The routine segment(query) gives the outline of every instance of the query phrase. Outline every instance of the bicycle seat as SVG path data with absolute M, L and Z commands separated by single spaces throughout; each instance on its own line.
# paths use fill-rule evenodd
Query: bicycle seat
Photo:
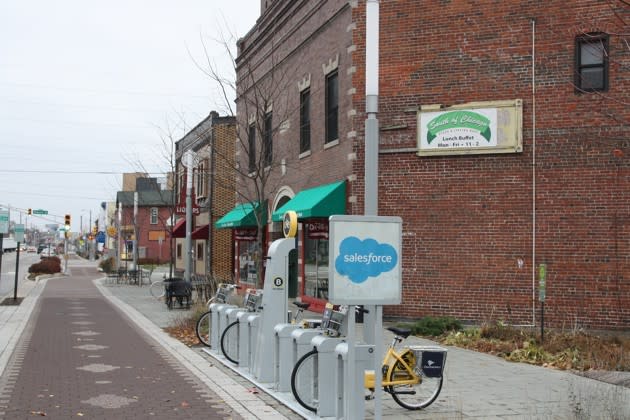
M 389 332 L 390 331 L 396 335 L 401 337 L 406 338 L 410 335 L 412 331 L 410 329 L 393 327 L 388 327 L 386 328 Z
M 310 307 L 310 303 L 302 302 L 294 301 L 296 302 L 293 302 L 294 305 L 303 310 L 305 310 L 309 308 Z

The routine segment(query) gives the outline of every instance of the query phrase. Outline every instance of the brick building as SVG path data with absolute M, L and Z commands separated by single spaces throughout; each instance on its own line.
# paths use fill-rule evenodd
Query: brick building
M 137 256 L 140 262 L 144 261 L 161 262 L 170 260 L 171 248 L 169 239 L 170 235 L 170 220 L 172 212 L 173 193 L 172 189 L 163 189 L 156 178 L 149 177 L 144 173 L 125 173 L 123 177 L 123 191 L 117 192 L 115 208 L 123 211 L 110 222 L 110 225 L 118 227 L 118 235 L 114 242 L 125 267 L 133 260 L 134 242 L 136 240 Z M 134 208 L 137 210 L 134 218 Z M 117 223 L 120 216 L 120 224 Z
M 630 8 L 625 2 L 559 1 L 537 2 L 506 1 L 496 2 L 380 0 L 379 179 L 379 215 L 400 215 L 403 220 L 403 304 L 384 308 L 389 317 L 452 316 L 471 322 L 502 320 L 513 324 L 534 325 L 539 323 L 538 274 L 540 264 L 547 264 L 545 320 L 556 327 L 630 328 L 630 126 L 630 52 L 627 41 Z M 261 2 L 261 17 L 239 44 L 237 67 L 239 136 L 256 140 L 243 145 L 239 163 L 246 166 L 256 155 L 248 145 L 260 146 L 270 168 L 266 194 L 268 200 L 267 241 L 277 236 L 281 211 L 302 206 L 301 192 L 327 204 L 326 186 L 343 185 L 345 203 L 326 211 L 363 214 L 363 190 L 365 98 L 365 1 Z M 297 277 L 298 294 L 307 300 L 327 298 L 318 285 L 326 281 L 327 213 L 301 209 Z M 250 81 L 268 95 L 257 99 Z M 246 188 L 247 176 L 238 181 Z
M 193 248 L 193 273 L 211 275 L 221 280 L 232 280 L 233 251 L 231 232 L 214 228 L 214 223 L 234 207 L 234 191 L 233 168 L 235 137 L 235 118 L 221 115 L 214 111 L 176 142 L 177 189 L 178 193 L 176 210 L 177 216 L 174 231 L 176 242 L 175 262 L 177 270 L 185 270 L 185 242 L 186 230 L 185 219 L 186 169 L 181 162 L 183 154 L 188 150 L 194 151 L 198 159 L 193 171 L 193 191 L 195 196 L 193 222 L 191 229 Z

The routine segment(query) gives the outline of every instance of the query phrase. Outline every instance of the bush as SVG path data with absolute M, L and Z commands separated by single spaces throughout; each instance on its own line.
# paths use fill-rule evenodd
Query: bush
M 99 266 L 105 273 L 108 273 L 113 272 L 116 264 L 116 262 L 115 258 L 111 257 L 110 258 L 104 259 L 100 261 Z
M 34 274 L 53 274 L 61 272 L 61 261 L 58 257 L 54 256 L 55 257 L 48 257 L 42 258 L 40 262 L 32 265 L 29 267 L 28 272 Z
M 158 265 L 158 259 L 156 258 L 150 258 L 146 257 L 148 258 L 139 258 L 138 261 L 138 265 L 143 265 L 141 266 L 150 265 Z M 161 262 L 163 263 L 167 261 L 162 260 Z
M 419 320 L 412 323 L 403 323 L 398 325 L 401 327 L 412 329 L 412 334 L 423 336 L 439 336 L 449 331 L 454 331 L 461 330 L 462 326 L 461 322 L 451 317 L 424 317 Z

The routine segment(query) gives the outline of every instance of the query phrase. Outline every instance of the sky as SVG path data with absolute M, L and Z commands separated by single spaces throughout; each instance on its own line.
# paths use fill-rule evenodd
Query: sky
M 205 49 L 211 61 L 233 79 L 233 66 L 218 39 L 243 36 L 252 28 L 260 13 L 260 0 L 180 0 L 112 0 L 105 2 L 78 0 L 0 0 L 0 209 L 10 208 L 12 221 L 38 227 L 53 223 L 63 224 L 64 214 L 72 214 L 72 231 L 79 231 L 81 220 L 86 231 L 90 219 L 95 220 L 102 202 L 115 201 L 117 191 L 122 190 L 122 174 L 126 172 L 146 171 L 159 178 L 169 169 L 167 139 L 177 140 L 215 109 L 224 115 L 226 106 L 215 84 L 194 64 L 206 62 Z M 48 211 L 46 216 L 25 216 L 28 208 Z

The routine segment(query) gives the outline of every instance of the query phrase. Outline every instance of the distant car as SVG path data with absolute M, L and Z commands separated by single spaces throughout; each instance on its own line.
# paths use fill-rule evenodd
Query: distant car
M 34 246 L 28 246 L 26 250 L 29 253 L 33 253 L 37 252 L 37 248 Z
M 37 248 L 37 253 L 41 253 L 42 251 L 48 247 L 48 245 L 44 244 L 39 244 Z
M 56 256 L 55 250 L 51 247 L 50 248 L 46 248 L 40 252 L 40 258 L 44 258 L 49 257 Z

